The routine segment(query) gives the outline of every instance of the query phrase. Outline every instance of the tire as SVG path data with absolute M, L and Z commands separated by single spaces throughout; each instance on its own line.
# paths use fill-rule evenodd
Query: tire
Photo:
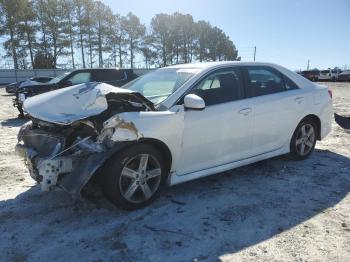
M 316 124 L 310 119 L 306 118 L 300 122 L 293 134 L 290 144 L 290 157 L 295 160 L 303 160 L 309 157 L 314 150 L 316 143 L 318 130 Z
M 103 175 L 102 176 L 102 188 L 108 199 L 116 205 L 127 210 L 135 210 L 146 206 L 153 202 L 158 197 L 161 190 L 164 187 L 167 175 L 166 165 L 162 156 L 151 144 L 137 144 L 128 148 L 111 158 L 105 166 Z

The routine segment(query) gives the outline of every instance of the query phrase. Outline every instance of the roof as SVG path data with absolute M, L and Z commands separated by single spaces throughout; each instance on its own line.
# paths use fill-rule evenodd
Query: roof
M 129 71 L 133 71 L 133 69 L 127 68 L 127 69 L 115 67 L 110 67 L 112 68 L 81 68 L 73 70 L 70 72 L 77 71 L 92 71 L 97 70 L 95 71 L 104 70 L 116 70 Z
M 197 63 L 181 64 L 169 66 L 166 68 L 196 68 L 200 69 L 209 68 L 213 68 L 218 67 L 224 65 L 239 65 L 252 66 L 257 65 L 264 66 L 275 66 L 277 65 L 272 63 L 258 62 L 251 62 L 233 61 L 221 61 L 217 62 L 201 62 Z

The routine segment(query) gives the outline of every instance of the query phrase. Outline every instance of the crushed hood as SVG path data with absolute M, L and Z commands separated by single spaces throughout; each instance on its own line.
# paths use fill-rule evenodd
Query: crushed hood
M 148 107 L 150 102 L 140 94 L 126 89 L 118 88 L 108 84 L 92 82 L 90 83 L 81 84 L 49 92 L 28 98 L 24 103 L 24 110 L 30 115 L 35 118 L 49 122 L 64 125 L 68 125 L 76 121 L 100 114 L 108 108 L 108 105 L 106 95 L 110 93 L 118 93 L 129 94 L 132 96 L 137 96 L 142 104 Z

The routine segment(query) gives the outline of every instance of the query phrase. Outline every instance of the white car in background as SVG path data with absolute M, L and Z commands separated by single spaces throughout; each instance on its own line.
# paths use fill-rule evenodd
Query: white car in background
M 325 80 L 334 81 L 338 80 L 338 77 L 341 72 L 341 70 L 339 69 L 328 69 L 326 70 L 322 70 L 319 75 L 318 80 Z
M 155 199 L 165 184 L 173 185 L 214 174 L 276 156 L 286 154 L 297 160 L 305 159 L 313 152 L 316 141 L 324 138 L 331 130 L 332 106 L 331 93 L 326 86 L 320 86 L 289 70 L 275 64 L 235 62 L 213 62 L 172 66 L 153 71 L 119 88 L 100 83 L 81 84 L 35 96 L 26 100 L 23 106 L 33 120 L 21 128 L 16 149 L 25 157 L 31 176 L 40 183 L 43 190 L 49 190 L 58 186 L 75 195 L 79 195 L 81 190 L 94 174 L 101 180 L 103 191 L 112 202 L 126 209 L 135 209 L 145 206 Z

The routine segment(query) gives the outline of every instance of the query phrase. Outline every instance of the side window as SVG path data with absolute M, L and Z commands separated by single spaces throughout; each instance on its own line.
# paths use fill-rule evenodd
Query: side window
M 285 90 L 284 80 L 281 74 L 274 70 L 267 67 L 246 67 L 247 73 L 247 95 L 250 97 L 265 95 L 280 92 Z
M 109 69 L 105 69 L 107 70 L 97 70 L 94 74 L 95 81 L 102 82 L 109 82 L 126 80 L 127 76 L 126 72 L 123 70 Z
M 285 89 L 288 90 L 298 89 L 298 86 L 291 80 L 287 77 L 284 77 Z
M 91 76 L 92 75 L 88 72 L 81 72 L 76 74 L 70 78 L 68 80 L 72 82 L 73 85 L 77 85 L 78 84 L 90 82 Z
M 237 100 L 241 98 L 241 89 L 240 85 L 241 81 L 239 71 L 235 69 L 231 69 L 212 74 L 206 78 L 194 87 L 190 92 L 191 94 L 195 94 L 203 98 L 207 106 L 228 102 Z

